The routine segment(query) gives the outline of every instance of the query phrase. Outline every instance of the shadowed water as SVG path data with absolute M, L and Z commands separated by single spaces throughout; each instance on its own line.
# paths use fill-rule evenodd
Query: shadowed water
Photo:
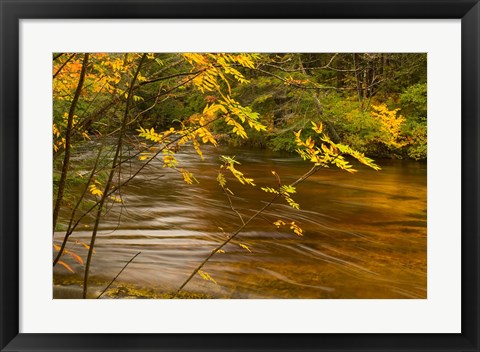
M 253 221 L 220 253 L 215 254 L 203 269 L 218 283 L 207 281 L 196 275 L 184 290 L 215 298 L 427 298 L 426 164 L 412 161 L 379 160 L 382 170 L 376 171 L 359 166 L 359 172 L 353 175 L 337 169 L 324 169 L 297 186 L 297 193 L 292 196 L 300 205 L 301 210 L 294 210 L 280 199 Z M 311 167 L 295 155 L 261 150 L 223 148 L 206 148 L 204 162 L 193 152 L 185 151 L 178 155 L 179 164 L 194 174 L 200 184 L 186 185 L 180 173 L 163 168 L 160 161 L 152 163 L 135 181 L 123 190 L 124 207 L 115 204 L 101 223 L 91 267 L 92 291 L 98 291 L 102 285 L 112 279 L 135 253 L 142 252 L 122 273 L 115 285 L 132 285 L 158 293 L 175 291 L 214 248 L 242 225 L 238 215 L 230 208 L 228 200 L 216 181 L 220 155 L 234 155 L 241 164 L 237 168 L 254 179 L 257 187 L 243 186 L 230 178 L 227 186 L 235 193 L 231 198 L 235 208 L 246 220 L 271 199 L 272 195 L 261 191 L 260 187 L 276 187 L 277 182 L 271 171 L 277 171 L 284 185 L 293 182 Z M 80 289 L 78 283 L 83 274 L 83 267 L 69 259 L 75 275 L 58 265 L 54 270 L 54 298 L 76 298 Z M 88 217 L 71 236 L 72 240 L 89 242 L 94 219 Z M 289 222 L 294 221 L 303 229 L 304 237 L 298 237 L 287 227 L 278 229 L 272 223 L 279 219 Z M 76 244 L 74 251 L 85 258 L 86 249 Z M 130 174 L 129 168 L 123 168 L 124 178 Z M 55 235 L 55 242 L 59 243 L 62 233 Z M 239 244 L 249 247 L 250 252 Z

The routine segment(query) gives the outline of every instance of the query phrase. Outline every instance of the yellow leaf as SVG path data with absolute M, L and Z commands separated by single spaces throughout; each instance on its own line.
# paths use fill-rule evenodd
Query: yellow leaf
M 224 187 L 226 184 L 226 180 L 224 175 L 222 174 L 224 173 L 219 172 L 217 176 L 217 182 L 221 185 L 219 186 Z
M 80 244 L 86 248 L 88 251 L 90 248 L 90 246 L 83 242 L 77 240 L 75 243 L 76 244 Z M 95 254 L 96 253 L 94 249 L 92 252 L 93 253 Z M 87 225 L 86 225 L 87 227 L 89 226 Z
M 263 192 L 278 194 L 278 191 L 270 187 L 261 187 L 261 190 L 265 191 Z
M 314 147 L 314 141 L 312 141 L 311 136 L 310 138 L 309 136 L 305 142 L 305 146 L 308 148 L 310 148 L 310 149 Z
M 178 163 L 178 162 L 175 157 L 175 156 L 166 154 L 168 155 L 166 155 L 163 156 L 163 167 L 175 168 Z
M 303 230 L 293 221 L 289 224 L 291 225 L 290 228 L 291 229 L 295 232 L 294 233 L 298 235 L 299 236 L 303 236 Z
M 218 284 L 207 272 L 200 270 L 198 272 L 201 277 L 205 280 L 215 282 L 213 283 Z
M 193 184 L 194 179 L 198 184 L 198 180 L 193 176 L 193 174 L 184 169 L 180 169 L 181 174 L 182 173 L 184 180 L 185 183 L 189 184 Z
M 74 273 L 74 271 L 69 265 L 62 261 L 58 261 L 57 263 L 63 266 L 68 270 L 73 273 Z
M 86 140 L 91 140 L 91 139 L 88 134 L 87 131 L 85 131 L 82 133 L 82 137 Z
M 315 122 L 311 121 L 312 126 L 313 125 L 312 129 L 317 133 L 322 133 L 323 129 L 323 124 L 320 122 L 319 124 L 315 124 Z
M 110 199 L 117 203 L 123 203 L 121 198 L 116 196 L 110 195 L 112 196 L 109 196 Z
M 247 245 L 240 243 L 239 242 L 239 246 L 245 249 L 249 252 L 252 253 L 252 252 Z
M 101 196 L 103 195 L 103 191 L 97 188 L 96 184 L 100 184 L 99 182 L 95 180 L 94 183 L 89 186 L 89 190 L 92 195 L 96 195 Z
M 66 252 L 68 254 L 74 258 L 79 264 L 83 265 L 83 259 L 81 257 L 74 253 L 70 251 Z

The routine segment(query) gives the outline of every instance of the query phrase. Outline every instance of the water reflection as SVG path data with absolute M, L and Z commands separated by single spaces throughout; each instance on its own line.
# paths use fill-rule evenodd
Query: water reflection
M 361 167 L 359 173 L 353 175 L 334 169 L 325 169 L 298 186 L 294 199 L 300 203 L 301 210 L 297 211 L 280 201 L 273 205 L 243 231 L 236 242 L 226 245 L 224 253 L 216 254 L 203 269 L 217 281 L 216 285 L 197 276 L 187 285 L 186 290 L 217 298 L 426 298 L 426 255 L 427 251 L 426 212 L 426 163 L 381 160 L 382 171 L 378 172 Z M 163 168 L 160 162 L 154 163 L 122 192 L 126 207 L 114 206 L 101 224 L 91 270 L 92 281 L 102 283 L 111 279 L 136 252 L 142 252 L 121 275 L 118 284 L 127 283 L 151 289 L 155 292 L 170 292 L 175 290 L 213 249 L 241 225 L 240 219 L 230 208 L 227 200 L 215 180 L 221 154 L 234 155 L 243 164 L 238 168 L 257 183 L 257 187 L 242 186 L 232 180 L 228 185 L 235 195 L 231 197 L 235 207 L 246 219 L 270 200 L 271 196 L 261 191 L 258 187 L 275 187 L 276 182 L 270 171 L 275 170 L 286 184 L 292 182 L 308 170 L 309 165 L 292 155 L 268 151 L 229 149 L 210 149 L 205 154 L 209 156 L 202 162 L 193 151 L 179 154 L 179 163 L 195 175 L 201 184 L 187 186 L 179 173 Z M 83 268 L 72 263 L 77 274 L 72 274 L 60 267 L 54 269 L 55 297 L 73 297 L 71 285 L 67 293 L 61 286 L 80 280 Z M 297 222 L 305 232 L 303 237 L 296 236 L 289 228 L 278 229 L 271 223 L 278 219 Z M 88 241 L 91 234 L 92 219 L 87 219 L 72 236 L 72 240 Z M 86 249 L 77 245 L 77 253 L 84 255 Z M 252 252 L 240 247 L 239 242 L 247 246 Z

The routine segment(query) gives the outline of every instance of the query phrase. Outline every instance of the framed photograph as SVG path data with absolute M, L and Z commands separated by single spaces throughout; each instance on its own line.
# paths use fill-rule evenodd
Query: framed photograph
M 479 1 L 292 1 L 51 1 L 1 1 L 2 28 L 1 51 L 1 288 L 0 347 L 2 351 L 92 350 L 236 350 L 314 350 L 479 351 L 478 173 L 479 129 Z

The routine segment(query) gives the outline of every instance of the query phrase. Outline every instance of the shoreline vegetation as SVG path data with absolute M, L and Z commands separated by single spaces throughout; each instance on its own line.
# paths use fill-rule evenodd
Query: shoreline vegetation
M 265 167 L 270 176 L 268 183 L 260 183 L 249 175 L 249 165 L 243 165 L 235 155 L 221 155 L 212 167 L 217 192 L 223 197 L 224 205 L 235 226 L 227 230 L 217 226 L 221 235 L 208 253 L 185 273 L 183 281 L 170 294 L 121 282 L 122 270 L 129 270 L 129 264 L 142 259 L 143 253 L 124 261 L 123 269 L 104 284 L 111 287 L 100 294 L 112 298 L 212 298 L 207 294 L 188 290 L 192 280 L 199 278 L 213 285 L 222 285 L 209 272 L 209 262 L 235 245 L 249 255 L 254 253 L 241 235 L 260 220 L 269 223 L 275 232 L 286 233 L 301 239 L 308 234 L 297 220 L 268 212 L 278 204 L 282 204 L 294 212 L 309 202 L 299 196 L 303 184 L 325 169 L 334 168 L 355 176 L 359 168 L 382 173 L 380 159 L 395 159 L 422 162 L 427 161 L 427 54 L 404 53 L 278 53 L 270 54 L 248 53 L 54 53 L 53 58 L 53 227 L 54 231 L 53 252 L 54 291 L 62 297 L 81 288 L 80 298 L 93 298 L 100 284 L 95 278 L 101 268 L 97 267 L 98 255 L 95 250 L 102 237 L 103 223 L 115 215 L 121 228 L 122 219 L 135 217 L 136 208 L 128 202 L 129 192 L 140 184 L 147 189 L 161 178 L 172 185 L 162 196 L 168 199 L 181 187 L 195 187 L 202 176 L 195 172 L 195 164 L 185 159 L 184 151 L 191 150 L 198 160 L 206 160 L 214 149 L 264 150 L 296 156 L 304 162 L 305 168 L 298 174 L 283 174 Z M 238 192 L 242 187 L 255 190 L 264 203 L 239 206 Z M 79 231 L 91 233 L 86 239 L 75 238 Z M 305 282 L 304 287 L 325 287 Z M 180 187 L 171 173 L 184 183 Z M 79 268 L 83 279 L 79 281 Z
M 123 282 L 108 289 L 100 298 L 103 299 L 172 299 L 175 295 L 175 291 L 170 291 L 159 288 L 151 288 L 124 282 Z M 58 284 L 54 279 L 53 286 L 53 299 L 82 299 L 82 280 L 62 279 L 58 279 Z M 217 299 L 228 298 L 227 296 L 221 297 L 211 296 L 204 293 L 183 291 L 174 298 L 183 299 Z M 87 298 L 96 299 L 103 289 L 109 283 L 105 281 L 92 280 L 90 284 L 92 289 Z

